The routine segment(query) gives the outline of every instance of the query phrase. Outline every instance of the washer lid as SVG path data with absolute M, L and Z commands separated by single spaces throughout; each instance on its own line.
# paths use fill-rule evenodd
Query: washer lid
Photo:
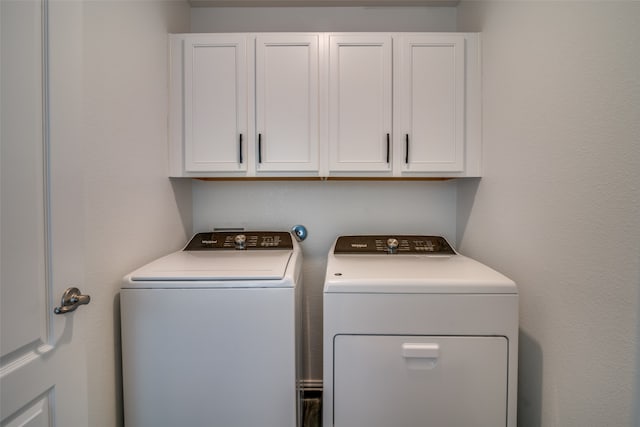
M 168 255 L 150 263 L 131 273 L 130 278 L 132 282 L 170 282 L 233 281 L 247 281 L 282 280 L 285 276 L 286 270 L 292 254 L 292 250 L 270 250 L 268 251 L 181 251 Z
M 517 289 L 514 282 L 498 272 L 474 260 L 458 254 L 446 256 L 408 255 L 338 255 L 330 254 L 328 261 L 324 293 L 397 293 L 488 294 L 517 294 Z

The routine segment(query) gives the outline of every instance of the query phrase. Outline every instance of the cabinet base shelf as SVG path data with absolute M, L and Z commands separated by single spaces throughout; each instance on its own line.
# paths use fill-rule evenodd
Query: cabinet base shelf
M 446 181 L 456 179 L 455 177 L 194 177 L 190 178 L 202 181 Z

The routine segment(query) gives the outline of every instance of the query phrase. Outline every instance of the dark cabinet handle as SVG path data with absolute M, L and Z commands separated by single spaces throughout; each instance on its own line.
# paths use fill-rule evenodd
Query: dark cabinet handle
M 243 162 L 243 148 L 242 144 L 243 140 L 243 136 L 241 133 L 239 136 L 239 163 L 242 164 Z
M 386 135 L 386 162 L 389 163 L 390 161 L 390 135 L 388 132 Z
M 405 134 L 405 163 L 408 164 L 409 162 L 409 134 Z
M 260 132 L 258 135 L 258 163 L 262 163 L 262 140 Z

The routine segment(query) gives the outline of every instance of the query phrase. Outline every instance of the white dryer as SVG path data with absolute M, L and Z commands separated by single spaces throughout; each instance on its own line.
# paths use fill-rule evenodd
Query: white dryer
M 324 290 L 323 427 L 387 427 L 391 426 L 476 427 L 516 427 L 518 327 L 518 297 L 516 285 L 510 279 L 478 262 L 456 253 L 443 237 L 429 236 L 340 236 L 329 253 Z
M 302 254 L 298 244 L 288 232 L 212 232 L 196 234 L 183 250 L 158 259 L 126 276 L 120 294 L 121 312 L 124 412 L 126 427 L 173 427 L 178 426 L 207 427 L 296 427 L 300 411 L 297 387 L 299 367 L 300 319 L 299 306 Z

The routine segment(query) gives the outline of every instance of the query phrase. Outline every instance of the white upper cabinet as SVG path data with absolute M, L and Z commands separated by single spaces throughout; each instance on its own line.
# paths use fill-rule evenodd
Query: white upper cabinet
M 440 178 L 481 176 L 481 102 L 479 34 L 467 33 L 271 33 L 257 34 L 239 33 L 235 34 L 184 34 L 171 36 L 170 176 L 197 177 L 308 177 Z
M 226 171 L 247 171 L 245 139 L 247 134 L 247 94 L 246 37 L 236 35 L 215 37 L 205 36 L 190 37 L 183 41 L 184 103 L 184 172 Z
M 203 177 L 287 176 L 318 176 L 319 158 L 319 34 L 184 34 L 171 36 L 170 176 Z
M 257 35 L 256 42 L 256 130 L 258 136 L 257 155 L 257 171 L 317 171 L 319 166 L 319 120 L 318 35 L 297 35 Z
M 392 39 L 390 35 L 329 35 L 329 172 L 370 172 L 391 171 L 392 93 Z
M 328 175 L 343 177 L 449 177 L 480 176 L 480 119 L 479 40 L 477 34 L 457 33 L 379 33 L 375 34 L 329 34 Z
M 399 37 L 398 90 L 398 121 L 402 172 L 464 172 L 465 158 L 465 35 L 413 35 Z

